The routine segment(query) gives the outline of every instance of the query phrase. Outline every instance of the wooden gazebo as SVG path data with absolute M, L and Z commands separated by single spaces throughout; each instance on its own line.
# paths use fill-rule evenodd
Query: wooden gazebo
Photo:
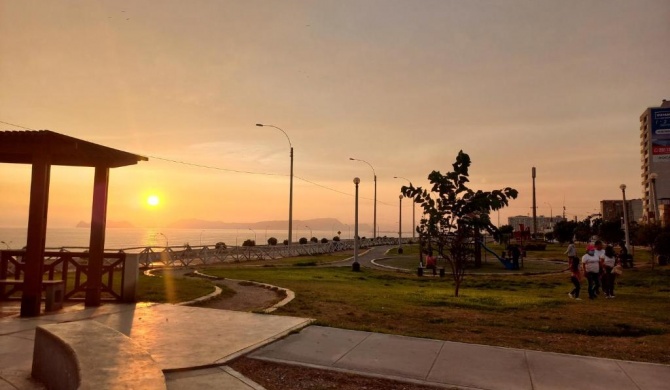
M 85 300 L 85 306 L 99 306 L 101 301 L 101 283 L 104 249 L 109 177 L 109 169 L 136 164 L 140 161 L 148 161 L 148 158 L 74 138 L 47 130 L 39 131 L 0 131 L 0 163 L 32 164 L 32 171 L 27 239 L 25 258 L 25 274 L 21 299 L 21 316 L 25 317 L 36 316 L 40 314 L 43 267 L 45 244 L 51 165 L 90 167 L 95 168 L 93 193 L 89 257 L 89 270 Z

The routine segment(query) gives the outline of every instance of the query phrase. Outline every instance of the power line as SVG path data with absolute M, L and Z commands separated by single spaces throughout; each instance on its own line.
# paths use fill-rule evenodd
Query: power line
M 269 176 L 278 176 L 287 177 L 290 175 L 284 174 L 272 173 L 248 171 L 217 167 L 183 161 L 156 156 L 146 155 L 149 157 L 155 159 L 177 164 L 221 171 L 245 174 Z M 318 187 L 347 196 L 354 197 L 354 195 L 323 185 L 301 177 L 293 175 L 295 178 Z M 1 123 L 28 130 L 37 131 L 31 128 L 6 122 L 0 120 Z M 377 203 L 388 206 L 392 206 L 392 205 L 378 200 Z M 359 198 L 372 201 L 373 199 L 358 196 Z

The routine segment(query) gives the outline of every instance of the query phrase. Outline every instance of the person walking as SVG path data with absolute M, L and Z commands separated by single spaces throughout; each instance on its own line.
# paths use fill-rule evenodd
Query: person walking
M 571 282 L 573 283 L 574 287 L 572 291 L 568 293 L 568 296 L 576 300 L 582 300 L 579 298 L 580 292 L 582 275 L 579 258 L 577 256 L 569 257 L 569 267 L 571 274 Z
M 604 272 L 603 264 L 605 255 L 605 251 L 602 240 L 597 240 L 594 244 L 595 246 L 594 255 L 599 259 L 600 263 L 600 267 L 598 273 L 598 284 L 596 288 L 596 295 L 600 295 L 600 290 L 602 283 L 601 283 Z
M 583 270 L 587 278 L 588 284 L 588 290 L 589 298 L 592 299 L 598 298 L 596 292 L 600 286 L 599 275 L 600 265 L 600 261 L 599 257 L 595 256 L 595 246 L 590 244 L 587 247 L 587 252 L 582 258 L 582 264 Z
M 603 290 L 607 299 L 614 298 L 614 290 L 615 274 L 612 272 L 617 263 L 616 258 L 616 253 L 614 249 L 610 244 L 605 249 L 603 264 L 603 273 L 602 278 Z
M 579 260 L 577 256 L 577 251 L 573 240 L 570 240 L 567 248 L 564 254 L 566 254 L 568 258 L 568 263 L 571 267 L 573 260 Z

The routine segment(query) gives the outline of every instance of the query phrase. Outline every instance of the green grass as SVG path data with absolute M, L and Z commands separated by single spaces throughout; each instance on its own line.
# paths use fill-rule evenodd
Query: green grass
M 571 287 L 566 273 L 537 276 L 466 276 L 459 298 L 453 297 L 453 285 L 449 276 L 444 279 L 370 270 L 354 273 L 348 268 L 290 268 L 208 267 L 205 272 L 218 276 L 263 282 L 291 289 L 296 293 L 296 299 L 280 310 L 276 314 L 315 318 L 320 325 L 457 341 L 652 362 L 670 363 L 667 347 L 670 343 L 670 313 L 668 309 L 670 268 L 627 270 L 619 281 L 615 300 L 575 301 L 565 296 Z
M 212 283 L 206 279 L 194 278 L 185 278 L 173 277 L 170 273 L 154 276 L 146 276 L 140 272 L 137 289 L 137 300 L 142 301 L 166 303 L 177 303 L 191 300 L 212 293 L 215 289 Z

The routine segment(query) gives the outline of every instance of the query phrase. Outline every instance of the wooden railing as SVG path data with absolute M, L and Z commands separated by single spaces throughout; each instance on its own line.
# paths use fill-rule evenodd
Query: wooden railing
M 74 299 L 83 298 L 87 287 L 88 263 L 89 252 L 46 251 L 43 260 L 43 275 L 45 280 L 63 280 L 65 287 L 65 299 Z M 106 300 L 122 300 L 126 254 L 121 251 L 117 253 L 105 253 L 103 258 L 101 299 Z M 23 279 L 25 266 L 25 250 L 2 250 L 0 254 L 0 279 L 12 279 L 19 280 Z M 9 287 L 14 290 L 5 291 L 5 287 L 0 287 L 0 297 L 10 297 L 16 290 L 20 290 L 21 285 Z

